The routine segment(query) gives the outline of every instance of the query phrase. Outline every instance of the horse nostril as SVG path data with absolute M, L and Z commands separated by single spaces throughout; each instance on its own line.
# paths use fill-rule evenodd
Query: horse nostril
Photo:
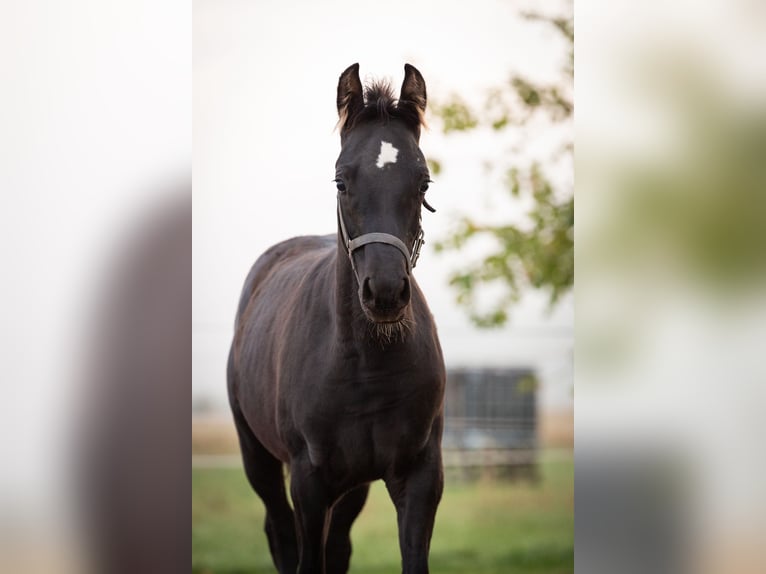
M 362 297 L 364 302 L 370 302 L 373 298 L 373 294 L 370 285 L 370 278 L 368 277 L 364 279 L 362 287 Z
M 403 286 L 399 294 L 399 299 L 402 304 L 408 303 L 410 298 L 410 282 L 408 278 L 403 278 Z

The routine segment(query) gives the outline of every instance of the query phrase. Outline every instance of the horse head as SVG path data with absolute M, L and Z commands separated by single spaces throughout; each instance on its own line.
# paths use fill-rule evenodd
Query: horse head
M 388 83 L 377 82 L 363 88 L 359 76 L 359 65 L 355 64 L 344 71 L 339 80 L 337 98 L 341 151 L 336 164 L 336 182 L 338 193 L 339 237 L 353 269 L 360 304 L 367 318 L 376 324 L 399 323 L 406 319 L 411 297 L 411 272 L 416 262 L 422 242 L 421 211 L 430 180 L 427 162 L 418 145 L 426 104 L 426 87 L 421 73 L 410 64 L 405 65 L 405 76 L 398 99 Z

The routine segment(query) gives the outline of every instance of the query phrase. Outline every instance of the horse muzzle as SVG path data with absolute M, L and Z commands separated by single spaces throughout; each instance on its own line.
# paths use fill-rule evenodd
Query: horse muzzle
M 378 323 L 396 322 L 401 320 L 409 304 L 411 295 L 410 278 L 406 275 L 397 277 L 367 276 L 362 280 L 360 290 L 360 299 L 364 312 L 371 321 Z

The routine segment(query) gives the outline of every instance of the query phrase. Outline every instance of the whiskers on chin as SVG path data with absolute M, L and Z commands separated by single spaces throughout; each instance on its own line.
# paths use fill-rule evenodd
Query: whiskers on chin
M 376 339 L 380 344 L 385 345 L 399 341 L 404 341 L 408 333 L 412 332 L 416 324 L 415 320 L 411 317 L 410 313 L 405 313 L 399 321 L 382 323 L 368 321 L 368 332 L 372 338 Z

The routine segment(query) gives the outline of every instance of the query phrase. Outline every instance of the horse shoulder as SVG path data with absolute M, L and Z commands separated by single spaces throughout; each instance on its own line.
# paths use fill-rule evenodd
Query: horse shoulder
M 288 392 L 292 375 L 285 368 L 285 364 L 294 361 L 295 354 L 290 347 L 289 327 L 296 323 L 291 317 L 295 310 L 295 302 L 300 296 L 300 280 L 305 278 L 307 267 L 318 267 L 335 246 L 328 237 L 306 236 L 289 239 L 272 246 L 259 257 L 251 269 L 244 285 L 237 316 L 232 352 L 234 376 L 231 390 L 256 434 L 276 435 L 281 422 L 279 403 L 285 402 L 282 395 Z

